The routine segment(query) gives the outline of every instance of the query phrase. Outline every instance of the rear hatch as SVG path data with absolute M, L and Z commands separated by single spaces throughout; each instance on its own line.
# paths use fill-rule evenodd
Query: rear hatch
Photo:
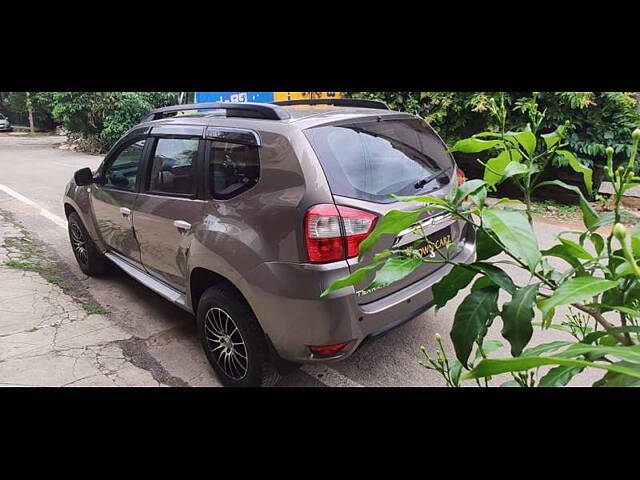
M 455 165 L 444 144 L 437 134 L 422 120 L 409 116 L 381 116 L 324 125 L 304 130 L 321 164 L 331 188 L 335 204 L 354 208 L 373 213 L 379 218 L 391 210 L 415 210 L 425 204 L 398 202 L 390 198 L 388 194 L 403 195 L 427 195 L 443 197 L 451 187 L 451 182 L 456 181 Z M 428 212 L 419 221 L 430 240 L 443 245 L 449 242 L 458 242 L 461 238 L 461 225 L 443 214 Z M 389 286 L 371 291 L 362 290 L 373 280 L 373 274 L 356 288 L 359 304 L 366 304 L 384 297 L 418 281 L 442 266 L 435 264 L 424 264 L 405 279 Z M 407 246 L 420 239 L 410 228 L 396 237 L 384 235 L 359 263 L 357 258 L 348 259 L 352 271 L 369 264 L 373 255 L 383 250 L 395 247 Z

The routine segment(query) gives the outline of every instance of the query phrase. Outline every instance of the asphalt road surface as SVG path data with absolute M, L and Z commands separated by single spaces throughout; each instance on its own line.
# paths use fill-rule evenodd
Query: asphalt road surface
M 109 310 L 109 319 L 140 340 L 138 344 L 146 357 L 158 363 L 181 384 L 193 386 L 219 386 L 199 344 L 193 317 L 136 282 L 119 270 L 104 278 L 96 279 L 85 276 L 78 267 L 70 247 L 64 223 L 62 196 L 66 184 L 76 170 L 83 167 L 97 168 L 103 157 L 58 149 L 65 137 L 47 136 L 32 137 L 0 133 L 0 209 L 11 212 L 33 235 L 46 244 L 87 288 L 95 300 Z M 304 368 L 282 378 L 278 386 L 443 386 L 443 381 L 437 373 L 425 369 L 416 363 L 423 357 L 419 349 L 422 344 L 431 352 L 435 352 L 434 334 L 441 333 L 450 356 L 454 358 L 448 335 L 457 303 L 453 301 L 439 312 L 432 310 L 364 346 L 351 357 L 343 362 Z M 547 247 L 554 241 L 554 235 L 576 226 L 538 222 L 535 226 L 540 245 Z M 543 332 L 536 331 L 532 344 L 567 338 L 566 334 L 550 330 Z M 570 385 L 589 385 L 602 375 L 583 372 Z M 501 320 L 496 318 L 488 337 L 500 339 Z M 528 283 L 528 275 L 516 270 L 512 277 L 517 284 Z M 508 357 L 508 346 L 496 353 Z M 496 385 L 509 378 L 494 380 Z

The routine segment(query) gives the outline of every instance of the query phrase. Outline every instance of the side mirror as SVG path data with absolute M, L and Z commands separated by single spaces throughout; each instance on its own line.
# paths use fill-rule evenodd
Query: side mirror
M 75 184 L 79 186 L 84 186 L 91 185 L 94 181 L 92 172 L 90 168 L 86 167 L 79 170 L 75 172 L 74 177 Z

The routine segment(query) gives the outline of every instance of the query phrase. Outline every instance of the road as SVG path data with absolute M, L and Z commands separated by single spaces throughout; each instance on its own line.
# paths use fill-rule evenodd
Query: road
M 66 230 L 55 221 L 55 217 L 64 218 L 62 199 L 64 187 L 75 171 L 83 167 L 97 168 L 103 157 L 55 148 L 64 141 L 63 137 L 49 136 L 35 137 L 0 134 L 0 184 L 7 188 L 0 190 L 0 209 L 11 212 L 29 231 L 51 248 L 98 302 L 109 310 L 109 319 L 138 339 L 142 349 L 172 376 L 191 386 L 220 386 L 205 358 L 198 341 L 193 317 L 163 299 L 119 271 L 100 279 L 88 278 L 78 268 L 69 244 Z M 327 366 L 306 367 L 284 377 L 277 386 L 444 386 L 440 375 L 418 365 L 421 355 L 419 349 L 422 344 L 431 352 L 435 352 L 434 334 L 440 333 L 446 340 L 458 302 L 454 301 L 438 312 L 433 310 L 367 344 L 347 360 Z M 569 228 L 564 224 L 537 223 L 536 231 L 540 244 L 548 248 L 553 242 L 556 234 Z M 565 334 L 552 330 L 535 333 L 533 344 L 566 338 Z M 590 385 L 599 375 L 585 373 L 575 378 L 571 385 Z M 489 338 L 500 338 L 501 321 L 497 318 L 490 330 Z M 528 283 L 528 275 L 516 270 L 512 277 L 517 284 Z M 450 342 L 445 341 L 446 350 L 454 357 Z M 506 348 L 497 353 L 509 356 Z

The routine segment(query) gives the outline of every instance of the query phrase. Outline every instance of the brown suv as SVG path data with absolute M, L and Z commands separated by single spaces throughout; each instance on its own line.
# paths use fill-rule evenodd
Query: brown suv
M 95 174 L 87 168 L 78 171 L 66 189 L 64 201 L 72 247 L 81 269 L 88 275 L 102 275 L 112 263 L 170 301 L 195 315 L 205 354 L 223 384 L 235 386 L 271 385 L 284 368 L 306 362 L 324 362 L 342 359 L 353 353 L 364 340 L 381 334 L 421 314 L 432 305 L 431 286 L 451 269 L 445 265 L 425 264 L 403 281 L 372 291 L 344 288 L 320 299 L 321 293 L 334 281 L 358 267 L 358 245 L 373 231 L 379 218 L 392 209 L 413 209 L 420 205 L 393 201 L 388 194 L 444 196 L 458 176 L 454 161 L 439 136 L 421 118 L 389 110 L 381 102 L 345 100 L 282 101 L 275 104 L 227 103 L 184 105 L 154 110 L 112 148 Z M 447 216 L 426 216 L 420 221 L 433 243 L 456 242 L 459 260 L 473 261 L 475 232 Z M 395 237 L 387 235 L 361 261 L 366 264 L 376 251 L 416 241 L 412 228 Z

